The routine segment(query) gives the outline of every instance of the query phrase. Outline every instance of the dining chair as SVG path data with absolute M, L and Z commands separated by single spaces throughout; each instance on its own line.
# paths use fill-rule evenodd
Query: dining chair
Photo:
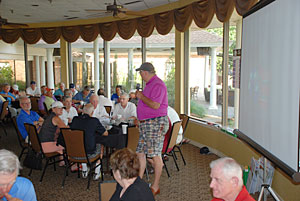
M 128 136 L 127 143 L 127 148 L 128 148 L 135 152 L 138 144 L 140 132 L 139 134 L 139 128 L 137 127 L 128 127 L 127 130 L 127 138 Z
M 109 201 L 116 189 L 116 186 L 117 184 L 115 180 L 108 180 L 106 181 L 100 181 L 99 184 L 99 201 Z
M 39 113 L 38 103 L 39 99 L 39 97 L 30 97 L 31 105 L 31 110 L 36 112 Z
M 167 172 L 168 177 L 170 177 L 170 175 L 167 167 L 166 164 L 165 156 L 172 156 L 176 167 L 179 172 L 179 168 L 178 165 L 176 161 L 176 157 L 174 151 L 174 147 L 175 149 L 176 142 L 178 135 L 179 130 L 182 123 L 181 121 L 178 121 L 173 123 L 172 128 L 170 135 L 170 137 L 168 141 L 167 146 L 165 150 L 163 150 L 162 154 L 162 158 L 166 172 Z
M 87 163 L 88 166 L 91 167 L 89 172 L 88 173 L 88 182 L 87 189 L 89 189 L 91 177 L 92 176 L 91 172 L 96 170 L 95 169 L 99 166 L 101 166 L 101 177 L 103 181 L 103 176 L 102 163 L 101 152 L 96 154 L 88 155 L 86 151 L 85 144 L 85 132 L 82 130 L 73 130 L 69 128 L 62 128 L 61 131 L 66 145 L 65 150 L 67 158 L 67 163 L 65 171 L 65 174 L 63 179 L 62 186 L 63 188 L 65 181 L 66 177 L 68 174 L 68 170 L 73 164 L 78 163 L 76 164 L 83 163 Z M 94 163 L 99 160 L 101 160 L 100 164 L 96 165 L 92 167 Z M 78 177 L 80 177 L 79 170 L 78 172 Z
M 9 103 L 8 101 L 4 101 L 2 104 L 2 108 L 0 116 L 0 124 L 4 131 L 7 137 L 7 132 L 5 128 L 4 121 L 6 114 L 7 108 Z
M 22 157 L 22 154 L 23 156 L 25 150 L 28 150 L 29 144 L 26 142 L 25 141 L 22 136 L 17 125 L 16 117 L 13 117 L 12 119 L 13 125 L 17 134 L 17 138 L 20 146 L 22 150 L 21 151 L 20 155 L 19 156 L 19 161 Z
M 110 115 L 111 115 L 112 106 L 104 106 L 105 109 L 109 116 Z
M 56 163 L 58 163 L 63 160 L 56 160 L 56 158 L 62 156 L 60 153 L 56 152 L 44 153 L 42 148 L 41 144 L 36 127 L 33 125 L 28 123 L 24 123 L 24 125 L 29 137 L 29 143 L 32 150 L 36 153 L 40 153 L 42 154 L 42 158 L 46 160 L 46 163 L 43 169 L 42 176 L 41 174 L 40 182 L 42 182 L 45 172 L 49 164 L 54 166 L 54 171 L 56 171 Z M 28 176 L 30 176 L 32 172 L 32 169 L 30 169 Z

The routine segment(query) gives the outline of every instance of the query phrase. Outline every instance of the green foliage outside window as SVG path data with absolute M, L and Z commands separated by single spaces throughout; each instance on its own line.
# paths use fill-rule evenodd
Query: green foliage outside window
M 0 67 L 0 82 L 1 84 L 6 83 L 12 84 L 13 80 L 13 72 L 10 66 L 8 65 L 10 64 L 5 64 L 4 66 Z

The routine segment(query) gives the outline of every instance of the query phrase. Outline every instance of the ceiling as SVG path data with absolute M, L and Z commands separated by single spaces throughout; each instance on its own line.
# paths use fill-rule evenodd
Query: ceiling
M 36 23 L 55 22 L 59 22 L 73 20 L 89 19 L 103 17 L 111 16 L 112 13 L 90 11 L 86 11 L 86 9 L 97 9 L 106 10 L 106 6 L 113 3 L 113 0 L 0 0 L 0 16 L 8 20 L 8 22 L 19 23 Z M 133 11 L 139 11 L 163 5 L 171 3 L 178 1 L 179 0 L 116 0 L 118 4 L 125 6 L 123 7 Z

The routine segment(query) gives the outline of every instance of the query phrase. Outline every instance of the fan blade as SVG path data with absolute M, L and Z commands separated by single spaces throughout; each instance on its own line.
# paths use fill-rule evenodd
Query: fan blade
M 85 11 L 90 12 L 105 12 L 108 10 L 96 9 L 85 9 Z
M 129 3 L 125 3 L 122 5 L 127 5 L 141 2 L 143 1 L 139 0 L 135 0 L 137 1 L 127 2 Z
M 135 11 L 129 10 L 125 8 L 121 8 L 123 9 L 119 9 L 119 12 L 122 12 L 128 14 L 126 15 L 141 16 L 145 16 L 149 15 L 149 14 L 143 11 L 144 12 L 140 11 Z

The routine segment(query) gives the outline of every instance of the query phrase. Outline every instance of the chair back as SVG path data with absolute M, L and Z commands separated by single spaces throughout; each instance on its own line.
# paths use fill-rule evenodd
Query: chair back
M 78 161 L 74 158 L 84 158 L 81 160 L 86 161 L 87 159 L 87 157 L 84 144 L 85 144 L 85 139 L 84 141 L 85 134 L 83 130 L 73 130 L 69 128 L 61 128 L 61 130 L 65 143 L 66 147 L 65 148 L 66 152 L 69 157 L 69 160 L 74 161 Z
M 43 102 L 44 110 L 47 116 L 48 115 L 49 115 L 50 112 L 49 111 L 45 102 Z
M 180 127 L 182 123 L 181 121 L 178 121 L 173 123 L 171 132 L 168 144 L 166 151 L 167 153 L 167 150 L 172 149 L 173 149 L 173 148 L 176 144 L 177 136 L 178 138 L 178 133 L 180 129 Z
M 106 180 L 108 181 L 103 181 L 99 182 L 99 200 L 102 201 L 109 201 L 116 189 L 116 186 L 117 184 L 115 180 Z
M 19 143 L 21 146 L 22 148 L 23 146 L 24 140 L 18 128 L 17 124 L 16 117 L 12 117 L 12 119 L 13 125 L 16 131 Z
M 29 140 L 31 144 L 32 149 L 37 153 L 43 153 L 42 147 L 41 146 L 41 142 L 40 142 L 36 128 L 34 125 L 28 123 L 24 123 L 24 125 L 29 137 Z
M 39 111 L 38 105 L 39 97 L 30 97 L 31 103 L 31 110 L 36 112 L 40 112 Z
M 139 134 L 139 128 L 135 127 L 128 127 L 128 132 L 126 133 L 128 133 L 127 137 L 128 135 L 127 148 L 128 148 L 135 152 L 138 144 L 140 132 Z
M 113 106 L 104 106 L 107 113 L 110 115 L 112 107 Z
M 9 102 L 8 101 L 4 101 L 2 104 L 2 108 L 0 117 L 0 121 L 1 121 L 5 118 L 6 112 L 6 110 L 8 106 Z
M 188 115 L 184 114 L 180 114 L 180 118 L 182 122 L 182 126 L 183 130 L 184 133 L 186 129 L 188 124 L 189 120 L 190 117 Z

